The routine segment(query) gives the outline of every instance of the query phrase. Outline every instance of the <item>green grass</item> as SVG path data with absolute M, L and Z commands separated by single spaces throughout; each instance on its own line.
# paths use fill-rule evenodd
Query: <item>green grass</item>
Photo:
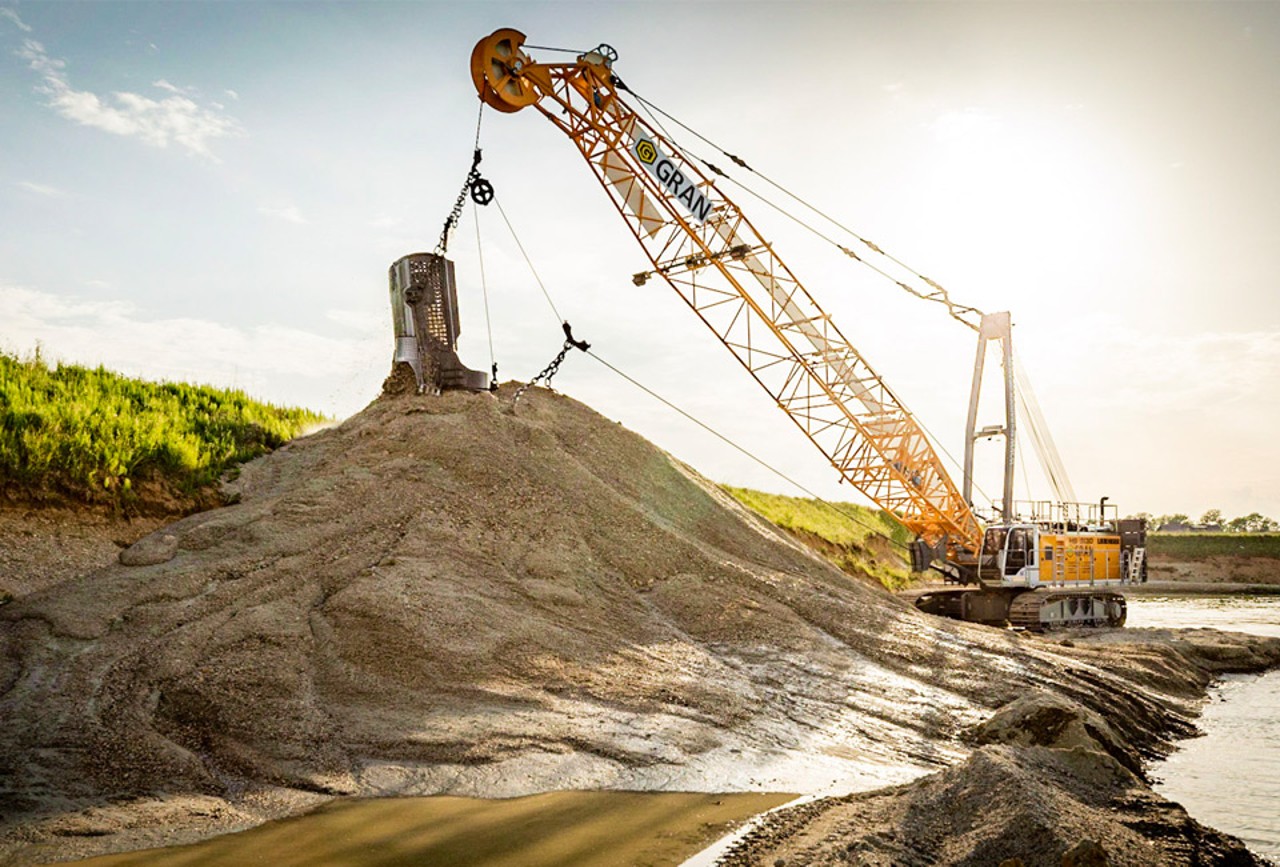
M 827 504 L 816 499 L 796 498 L 724 485 L 725 490 L 745 506 L 813 547 L 841 569 L 854 576 L 872 578 L 893 591 L 911 584 L 912 579 L 903 546 L 911 542 L 912 534 L 885 511 L 848 503 Z
M 1214 556 L 1238 556 L 1280 559 L 1280 533 L 1149 533 L 1147 539 L 1148 552 L 1152 555 L 1164 555 L 1180 559 L 1196 560 Z
M 155 383 L 129 378 L 107 370 L 70 365 L 49 366 L 38 356 L 25 360 L 0 352 L 0 488 L 8 498 L 36 502 L 72 501 L 108 505 L 127 510 L 153 508 L 190 508 L 208 495 L 217 479 L 228 469 L 280 446 L 324 417 L 305 409 L 281 408 L 251 400 L 242 392 L 178 383 Z

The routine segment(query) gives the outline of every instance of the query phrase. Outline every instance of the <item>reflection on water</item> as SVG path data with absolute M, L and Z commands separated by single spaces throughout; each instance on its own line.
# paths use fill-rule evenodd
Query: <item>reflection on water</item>
M 142 865 L 153 867 L 237 867 L 259 864 L 275 867 L 310 867 L 314 865 L 376 867 L 595 867 L 621 864 L 676 865 L 749 817 L 790 800 L 795 796 L 757 793 L 729 795 L 676 793 L 596 792 L 558 792 L 504 800 L 488 800 L 447 796 L 338 801 L 307 815 L 271 822 L 245 832 L 217 837 L 192 845 L 104 856 L 77 863 L 99 867 Z
M 1126 625 L 1133 628 L 1154 627 L 1186 628 L 1205 627 L 1267 636 L 1280 637 L 1280 596 L 1152 597 L 1129 596 L 1128 601 L 1128 614 Z
M 1181 743 L 1177 752 L 1151 769 L 1160 782 L 1155 787 L 1161 794 L 1183 805 L 1196 819 L 1242 838 L 1256 853 L 1280 860 L 1280 670 L 1261 675 L 1228 676 L 1214 689 L 1199 724 L 1206 736 Z M 1280 638 L 1280 597 L 1129 598 L 1129 625 L 1182 628 L 1203 626 Z

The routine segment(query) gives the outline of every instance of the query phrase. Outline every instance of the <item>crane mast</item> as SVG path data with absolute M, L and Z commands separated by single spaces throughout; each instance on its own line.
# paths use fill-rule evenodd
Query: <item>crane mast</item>
M 605 46 L 568 63 L 537 64 L 522 49 L 524 35 L 505 28 L 480 41 L 472 54 L 472 77 L 485 104 L 507 113 L 532 105 L 567 135 L 576 146 L 652 263 L 652 271 L 636 275 L 638 285 L 654 274 L 666 280 L 846 480 L 932 545 L 945 541 L 952 559 L 969 560 L 979 549 L 983 529 L 946 471 L 921 425 L 844 335 L 743 213 L 692 161 L 685 158 L 625 102 Z

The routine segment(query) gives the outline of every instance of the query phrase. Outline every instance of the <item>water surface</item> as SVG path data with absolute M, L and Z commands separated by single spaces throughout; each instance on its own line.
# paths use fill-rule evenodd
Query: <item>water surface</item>
M 492 800 L 444 796 L 337 801 L 303 816 L 270 822 L 244 832 L 224 835 L 186 846 L 138 851 L 89 859 L 76 863 L 98 867 L 210 867 L 346 865 L 366 867 L 603 867 L 607 865 L 677 865 L 749 817 L 792 799 L 793 795 L 752 793 L 729 795 L 675 793 L 602 792 L 555 792 L 514 799 Z
M 1205 736 L 1180 743 L 1178 751 L 1150 769 L 1158 781 L 1155 787 L 1162 795 L 1183 805 L 1195 819 L 1242 838 L 1255 853 L 1280 861 L 1280 670 L 1260 675 L 1229 675 L 1214 689 L 1198 723 Z M 1280 637 L 1280 597 L 1231 597 L 1129 598 L 1129 625 L 1136 627 L 1205 627 Z
M 1130 596 L 1127 600 L 1128 614 L 1126 625 L 1133 628 L 1152 627 L 1187 628 L 1205 627 L 1280 638 L 1280 596 L 1202 596 L 1148 597 Z

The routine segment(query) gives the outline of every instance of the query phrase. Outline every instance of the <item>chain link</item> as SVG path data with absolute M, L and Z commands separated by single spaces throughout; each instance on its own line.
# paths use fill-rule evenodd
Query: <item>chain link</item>
M 559 352 L 548 365 L 528 382 L 518 388 L 513 397 L 512 406 L 513 410 L 523 395 L 527 391 L 541 380 L 547 388 L 551 388 L 551 381 L 570 350 L 576 348 L 584 352 L 590 349 L 590 345 L 584 341 L 577 340 L 573 337 L 569 323 L 565 321 L 562 325 L 566 338 Z
M 477 205 L 488 205 L 494 198 L 493 185 L 479 174 L 478 166 L 481 161 L 481 149 L 476 148 L 473 155 L 473 163 L 449 215 L 445 220 L 439 240 L 434 250 L 435 255 L 442 255 L 446 253 L 450 233 L 458 224 L 468 193 Z

